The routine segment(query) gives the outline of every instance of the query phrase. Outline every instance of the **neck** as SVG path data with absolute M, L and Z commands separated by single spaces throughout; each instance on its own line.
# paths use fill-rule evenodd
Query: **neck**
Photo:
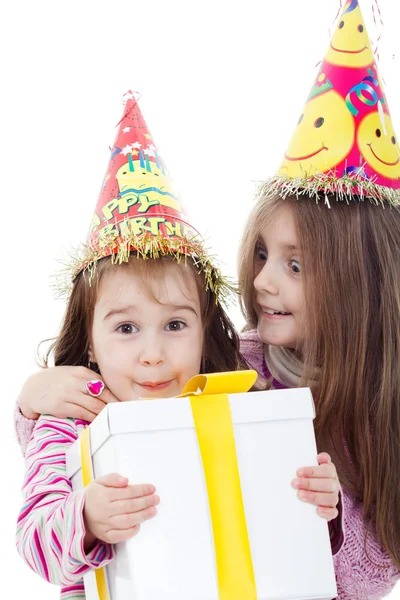
M 274 378 L 284 385 L 291 388 L 295 387 L 299 387 L 304 369 L 304 364 L 301 359 L 299 351 L 293 349 L 280 346 L 264 345 L 264 358 L 269 371 Z

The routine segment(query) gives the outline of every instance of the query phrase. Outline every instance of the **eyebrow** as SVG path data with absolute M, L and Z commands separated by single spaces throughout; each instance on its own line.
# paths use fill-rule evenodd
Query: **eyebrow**
M 107 320 L 113 316 L 120 315 L 125 315 L 129 313 L 137 310 L 137 306 L 133 305 L 128 305 L 112 309 L 108 312 L 103 319 L 103 321 Z M 192 306 L 188 305 L 174 305 L 164 304 L 160 303 L 160 305 L 169 309 L 173 311 L 183 310 L 190 311 L 196 315 L 194 316 L 198 316 L 197 312 Z
M 294 245 L 292 244 L 288 244 L 283 242 L 279 245 L 283 248 L 290 251 L 299 251 L 299 246 Z M 259 238 L 258 243 L 264 245 L 262 246 L 266 247 L 266 245 L 265 241 L 261 238 Z

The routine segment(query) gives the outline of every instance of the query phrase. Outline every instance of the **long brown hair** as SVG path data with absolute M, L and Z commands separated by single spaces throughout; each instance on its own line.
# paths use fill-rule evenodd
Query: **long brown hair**
M 90 335 L 96 301 L 101 280 L 110 269 L 132 269 L 144 279 L 162 279 L 168 269 L 179 269 L 179 273 L 186 278 L 194 276 L 199 294 L 204 332 L 203 353 L 200 373 L 222 372 L 246 369 L 246 364 L 239 351 L 239 338 L 234 326 L 230 320 L 221 304 L 217 302 L 214 292 L 206 288 L 204 276 L 196 268 L 191 259 L 177 263 L 172 257 L 160 257 L 156 259 L 137 259 L 133 255 L 129 261 L 121 264 L 112 264 L 110 258 L 100 259 L 96 269 L 94 279 L 91 283 L 82 273 L 76 277 L 63 320 L 59 335 L 50 347 L 44 360 L 44 367 L 49 365 L 50 356 L 54 355 L 54 366 L 67 365 L 78 365 L 87 366 L 89 359 Z
M 255 250 L 261 231 L 280 207 L 289 206 L 293 215 L 300 245 L 305 306 L 304 333 L 301 345 L 301 356 L 304 367 L 301 385 L 309 385 L 312 389 L 317 409 L 315 428 L 318 447 L 332 455 L 342 484 L 356 500 L 362 503 L 365 521 L 376 530 L 377 537 L 396 565 L 400 567 L 400 254 L 400 208 L 377 206 L 367 201 L 355 201 L 347 204 L 330 197 L 329 204 L 316 204 L 312 199 L 276 198 L 260 199 L 249 218 L 240 250 L 239 267 L 242 309 L 249 329 L 256 326 L 257 318 L 254 307 Z M 312 382 L 316 365 L 320 373 L 317 383 Z

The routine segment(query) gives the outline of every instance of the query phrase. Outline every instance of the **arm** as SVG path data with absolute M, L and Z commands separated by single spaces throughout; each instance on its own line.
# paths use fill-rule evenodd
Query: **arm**
M 113 550 L 111 545 L 101 542 L 96 543 L 86 555 L 84 548 L 85 529 L 83 517 L 86 490 L 72 491 L 71 483 L 67 477 L 65 453 L 66 448 L 78 438 L 77 425 L 74 421 L 45 416 L 39 419 L 26 453 L 26 465 L 23 489 L 24 503 L 18 519 L 17 528 L 17 550 L 31 569 L 48 581 L 59 586 L 68 586 L 80 580 L 89 570 L 106 565 L 113 557 Z
M 104 389 L 100 398 L 94 398 L 87 393 L 86 384 L 89 380 L 99 378 L 98 374 L 82 366 L 59 366 L 50 368 L 42 369 L 27 379 L 22 389 L 14 411 L 14 424 L 18 442 L 24 456 L 38 418 L 40 414 L 49 414 L 62 418 L 73 418 L 80 419 L 90 422 L 99 414 L 106 404 L 117 400 L 108 389 Z
M 366 600 L 379 600 L 388 594 L 400 578 L 400 571 L 394 566 L 389 557 L 379 544 L 373 532 L 368 532 L 362 516 L 362 506 L 354 501 L 344 490 L 343 493 L 345 539 L 342 550 L 334 558 L 334 562 L 339 600 L 352 600 L 359 598 Z

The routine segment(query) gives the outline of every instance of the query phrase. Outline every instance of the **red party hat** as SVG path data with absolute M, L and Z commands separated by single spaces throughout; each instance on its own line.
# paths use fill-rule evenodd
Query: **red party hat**
M 178 260 L 191 258 L 200 272 L 204 272 L 207 286 L 220 296 L 226 293 L 229 287 L 205 250 L 199 235 L 183 212 L 182 205 L 166 166 L 143 117 L 134 94 L 129 92 L 123 96 L 124 109 L 123 116 L 119 123 L 107 170 L 96 206 L 87 240 L 74 255 L 69 270 L 72 274 L 72 280 L 80 271 L 85 271 L 92 277 L 98 260 L 110 255 L 115 263 L 127 262 L 132 252 L 144 259 L 170 255 Z
M 316 197 L 334 193 L 341 199 L 368 198 L 376 202 L 386 202 L 396 205 L 400 203 L 400 146 L 394 131 L 386 98 L 358 0 L 348 0 L 343 9 L 316 79 L 302 111 L 296 128 L 276 176 L 265 185 L 264 192 L 270 193 L 305 195 Z

